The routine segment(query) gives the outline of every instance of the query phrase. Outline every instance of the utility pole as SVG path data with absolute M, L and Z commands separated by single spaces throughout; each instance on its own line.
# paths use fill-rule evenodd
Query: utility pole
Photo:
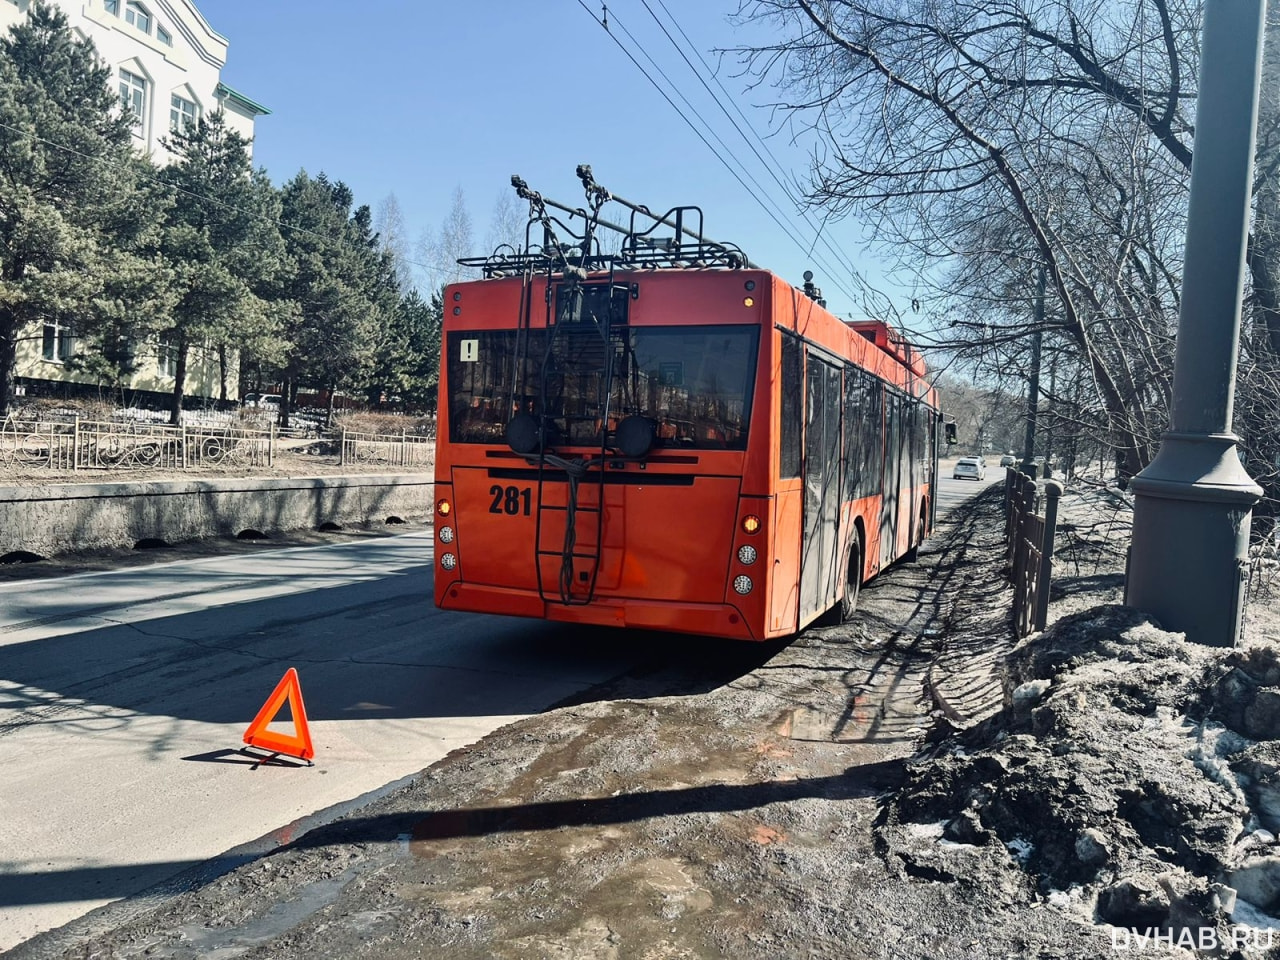
M 1026 421 L 1023 456 L 1021 470 L 1029 476 L 1035 478 L 1034 452 L 1037 428 L 1039 397 L 1039 384 L 1043 335 L 1042 330 L 1045 306 L 1045 294 L 1047 281 L 1045 265 L 1041 264 L 1037 276 L 1036 298 L 1034 304 L 1034 328 L 1032 336 L 1032 349 L 1031 366 L 1029 376 Z
M 1262 492 L 1242 467 L 1231 428 L 1258 107 L 1262 28 L 1266 0 L 1209 0 L 1204 6 L 1201 70 L 1182 294 L 1174 373 L 1171 423 L 1156 459 L 1131 482 L 1135 497 L 1134 531 L 1126 583 L 1126 604 L 1153 614 L 1166 629 L 1185 632 L 1191 642 L 1232 647 L 1239 641 L 1247 570 L 1247 552 L 1252 507 Z

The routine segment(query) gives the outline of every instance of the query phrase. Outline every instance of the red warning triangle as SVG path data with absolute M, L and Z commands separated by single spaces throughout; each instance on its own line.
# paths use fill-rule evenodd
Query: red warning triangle
M 315 755 L 310 735 L 297 671 L 291 667 L 286 672 L 245 732 L 243 739 L 246 744 L 275 753 L 294 756 L 308 761 Z M 274 732 L 267 729 L 287 699 L 288 700 L 296 734 L 289 736 Z

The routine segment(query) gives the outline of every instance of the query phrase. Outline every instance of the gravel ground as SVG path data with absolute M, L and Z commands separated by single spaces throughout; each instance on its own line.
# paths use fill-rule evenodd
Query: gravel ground
M 1280 906 L 1280 744 L 1280 663 L 1272 652 L 1197 650 L 1118 605 L 1127 519 L 1125 503 L 1106 491 L 1066 499 L 1050 629 L 1016 646 L 1009 635 L 1010 589 L 1004 585 L 1000 493 L 994 488 L 948 518 L 915 565 L 894 568 L 863 592 L 859 616 L 847 626 L 808 630 L 788 645 L 755 646 L 632 634 L 652 654 L 645 666 L 616 681 L 456 752 L 382 799 L 271 854 L 182 893 L 116 904 L 16 948 L 14 958 L 83 957 L 234 958 L 638 958 L 1079 958 L 1141 953 L 1133 937 L 1207 929 L 1224 938 Z M 1250 608 L 1250 642 L 1270 646 L 1280 640 L 1274 601 L 1263 596 Z M 1160 956 L 1194 955 L 1160 945 Z

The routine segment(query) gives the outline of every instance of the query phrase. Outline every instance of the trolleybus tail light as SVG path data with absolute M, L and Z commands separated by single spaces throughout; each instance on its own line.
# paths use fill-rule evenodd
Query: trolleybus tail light
M 748 296 L 743 298 L 743 305 L 746 307 L 753 307 L 755 302 L 753 297 Z
M 753 587 L 752 579 L 744 575 L 739 575 L 734 580 L 732 585 L 735 592 L 741 595 L 745 595 L 750 593 Z
M 442 516 L 448 516 L 451 511 L 451 505 L 449 501 L 444 499 L 437 501 L 436 508 L 438 513 Z
M 745 565 L 753 564 L 757 558 L 757 551 L 752 545 L 744 545 L 738 549 L 737 555 L 739 562 Z
M 455 555 L 447 552 L 441 555 L 440 560 L 441 567 L 445 570 L 450 571 L 454 570 L 457 565 L 457 559 Z
M 451 544 L 454 540 L 454 531 L 452 527 L 448 526 L 443 526 L 438 532 L 438 539 L 445 544 Z
M 742 528 L 745 533 L 750 534 L 754 534 L 758 532 L 761 526 L 761 521 L 759 517 L 754 515 L 746 515 L 742 521 Z

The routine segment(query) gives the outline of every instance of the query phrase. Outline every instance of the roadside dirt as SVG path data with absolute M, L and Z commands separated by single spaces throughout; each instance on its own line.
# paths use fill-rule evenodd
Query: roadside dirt
M 174 897 L 115 905 L 16 948 L 12 957 L 307 958 L 534 958 L 619 960 L 681 958 L 1084 958 L 1117 955 L 1120 933 L 1210 928 L 1223 937 L 1237 930 L 1228 915 L 1265 925 L 1264 909 L 1280 909 L 1280 672 L 1274 653 L 1195 650 L 1116 603 L 1121 584 L 1125 506 L 1107 493 L 1073 498 L 1065 511 L 1051 628 L 1017 646 L 1011 642 L 998 487 L 954 512 L 914 565 L 896 568 L 865 590 L 854 623 L 807 631 L 789 645 L 751 646 L 634 635 L 624 640 L 653 649 L 650 662 L 610 685 L 457 751 L 399 790 L 254 862 Z M 1274 601 L 1251 607 L 1248 643 L 1280 647 Z M 1264 956 L 1265 930 L 1239 954 L 1214 949 L 1204 956 Z

